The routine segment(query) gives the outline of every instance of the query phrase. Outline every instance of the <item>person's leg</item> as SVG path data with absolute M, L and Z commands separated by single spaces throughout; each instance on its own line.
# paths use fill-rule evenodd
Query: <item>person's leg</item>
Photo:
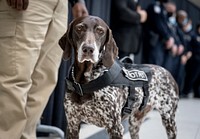
M 179 63 L 178 70 L 177 69 L 175 73 L 177 73 L 175 79 L 179 87 L 180 92 L 182 92 L 184 84 L 182 83 L 184 83 L 185 75 L 185 65 L 181 64 L 181 60 Z
M 39 120 L 51 94 L 57 82 L 58 74 L 58 70 L 60 65 L 62 54 L 62 50 L 58 44 L 58 42 L 62 35 L 66 32 L 67 20 L 67 1 L 65 0 L 56 0 L 54 1 L 58 1 L 54 10 L 53 16 L 51 21 L 48 27 L 47 33 L 45 37 L 45 40 L 42 45 L 39 58 L 31 78 L 32 78 L 33 84 L 28 94 L 26 109 L 26 113 L 28 118 L 28 120 L 22 136 L 21 139 L 36 139 L 36 125 Z M 44 5 L 40 5 L 47 10 L 48 8 L 45 2 Z M 37 2 L 34 0 L 34 4 L 35 3 Z
M 200 67 L 195 67 L 199 70 L 197 70 L 198 74 L 197 72 L 197 77 L 195 81 L 193 86 L 194 96 L 196 98 L 200 98 Z M 198 66 L 200 63 L 197 63 Z
M 200 98 L 200 76 L 195 82 L 193 87 L 194 89 L 193 88 L 194 92 L 194 98 Z
M 35 124 L 39 118 L 45 104 L 47 100 L 43 102 L 41 98 L 48 97 L 51 93 L 56 83 L 57 74 L 57 70 L 60 64 L 61 50 L 57 44 L 59 38 L 63 35 L 66 30 L 67 19 L 66 18 L 67 14 L 66 9 L 67 1 L 63 0 L 63 3 L 58 5 L 57 0 L 55 1 L 53 6 L 49 1 L 30 1 L 30 5 L 26 11 L 20 12 L 8 7 L 6 1 L 0 1 L 0 49 L 0 88 L 0 139 L 19 139 L 23 131 L 23 135 L 28 135 L 27 130 L 32 130 L 32 134 L 28 137 L 30 139 L 32 135 L 35 137 Z M 53 64 L 41 68 L 56 70 L 53 74 L 46 72 L 46 74 L 49 74 L 47 79 L 44 78 L 45 76 L 36 75 L 33 71 L 34 68 L 40 71 L 38 67 L 41 63 L 37 62 L 39 58 L 41 62 L 46 57 L 51 57 L 46 53 L 49 52 L 55 57 L 51 59 Z M 31 97 L 31 95 L 27 95 L 33 83 L 36 86 L 40 86 L 41 92 L 38 91 L 39 97 Z M 55 25 L 59 26 L 51 38 L 48 37 L 50 32 L 52 33 L 51 27 Z M 31 110 L 31 105 L 38 107 L 43 106 L 36 111 Z M 48 96 L 45 94 L 43 95 L 44 90 L 47 90 Z M 49 44 L 50 49 L 45 48 Z M 53 80 L 53 83 L 49 83 L 49 80 Z M 57 11 L 52 11 L 57 7 Z M 46 39 L 49 43 L 43 41 Z M 39 56 L 42 55 L 44 54 L 43 58 Z M 42 83 L 46 80 L 46 84 Z M 54 47 L 55 51 L 51 49 Z M 38 3 L 44 3 L 42 5 Z M 56 12 L 60 10 L 60 13 Z M 61 18 L 57 18 L 58 15 Z M 35 118 L 31 118 L 32 115 Z M 48 24 L 52 21 L 50 25 Z M 26 122 L 27 126 L 25 128 Z
M 22 57 L 17 57 L 17 54 L 16 56 L 18 46 L 16 45 L 15 38 L 15 31 L 16 23 L 14 22 L 9 22 L 0 20 L 0 74 L 0 139 L 19 139 L 23 129 L 26 122 L 26 115 L 25 111 L 26 99 L 26 94 L 28 91 L 31 85 L 30 75 L 31 69 L 29 66 L 31 62 L 27 66 L 26 60 L 24 60 L 20 61 Z M 25 68 L 29 71 L 22 70 L 20 64 L 23 64 L 24 68 Z M 24 54 L 24 58 L 28 55 Z M 20 54 L 23 55 L 23 52 Z M 0 16 L 2 15 L 0 12 Z
M 196 63 L 193 61 L 191 60 L 190 59 L 186 65 L 186 72 L 184 81 L 184 85 L 183 90 L 181 94 L 181 97 L 187 97 L 187 96 L 193 88 L 193 85 L 197 77 L 197 76 L 196 72 L 197 74 Z
M 26 124 L 27 116 L 25 109 L 27 101 L 27 94 L 32 84 L 31 75 L 36 64 L 42 44 L 46 34 L 47 26 L 48 22 L 42 21 L 46 19 L 37 20 L 37 14 L 33 11 L 31 16 L 31 14 L 27 15 L 30 11 L 29 7 L 26 11 L 19 11 L 15 10 L 8 6 L 5 0 L 0 1 L 0 48 L 0 103 L 0 139 L 19 139 L 24 129 Z M 42 27 L 46 29 L 41 30 Z
M 161 66 L 168 70 L 172 75 L 174 78 L 174 74 L 173 73 L 177 65 L 177 61 L 176 58 L 178 57 L 173 57 L 170 51 L 171 50 L 165 50 L 164 48 L 163 52 L 164 50 L 163 61 L 163 62 Z
M 164 51 L 162 43 L 157 43 L 157 45 L 153 47 L 151 47 L 150 51 L 149 49 L 149 54 L 148 63 L 151 64 L 155 64 L 161 66 L 163 64 L 164 58 Z

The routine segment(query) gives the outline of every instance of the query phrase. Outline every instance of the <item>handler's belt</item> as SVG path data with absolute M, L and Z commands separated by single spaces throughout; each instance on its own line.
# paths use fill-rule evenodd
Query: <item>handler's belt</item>
M 66 88 L 68 91 L 75 92 L 82 96 L 85 94 L 94 93 L 92 92 L 97 91 L 107 86 L 118 86 L 116 87 L 128 86 L 129 88 L 129 95 L 126 103 L 122 111 L 122 114 L 130 114 L 132 110 L 134 102 L 135 102 L 135 89 L 136 87 L 140 87 L 143 89 L 144 95 L 142 102 L 142 103 L 139 108 L 139 110 L 141 110 L 146 106 L 149 95 L 148 88 L 148 83 L 151 78 L 151 71 L 149 67 L 148 66 L 133 64 L 124 63 L 117 61 L 115 61 L 111 68 L 98 78 L 89 82 L 90 83 L 84 84 L 80 84 L 75 81 L 73 73 L 73 67 L 71 72 L 68 79 L 66 79 Z

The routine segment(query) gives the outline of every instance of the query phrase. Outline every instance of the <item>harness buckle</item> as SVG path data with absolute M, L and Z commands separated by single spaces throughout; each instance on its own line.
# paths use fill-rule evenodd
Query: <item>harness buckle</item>
M 130 114 L 132 111 L 133 110 L 127 107 L 125 107 L 123 111 L 124 116 L 126 114 Z

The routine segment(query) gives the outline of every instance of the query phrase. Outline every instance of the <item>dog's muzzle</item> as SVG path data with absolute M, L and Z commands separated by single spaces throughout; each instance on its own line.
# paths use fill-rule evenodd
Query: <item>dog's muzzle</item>
M 93 63 L 94 63 L 98 62 L 99 58 L 99 52 L 95 43 L 93 44 L 89 44 L 91 45 L 84 44 L 79 48 L 78 53 L 78 60 L 81 64 L 82 63 L 86 61 L 89 61 Z

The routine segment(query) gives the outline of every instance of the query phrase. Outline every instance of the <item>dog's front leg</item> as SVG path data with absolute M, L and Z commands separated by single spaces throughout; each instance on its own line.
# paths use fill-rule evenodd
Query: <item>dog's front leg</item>
M 66 134 L 67 132 L 66 136 L 67 135 L 66 139 L 79 139 L 80 124 L 80 121 L 79 121 L 75 119 L 71 119 L 73 120 L 68 120 L 67 123 L 67 131 Z
M 123 139 L 123 135 L 124 129 L 122 124 L 120 123 L 113 125 L 112 128 L 108 128 L 107 131 L 110 136 L 110 139 Z

